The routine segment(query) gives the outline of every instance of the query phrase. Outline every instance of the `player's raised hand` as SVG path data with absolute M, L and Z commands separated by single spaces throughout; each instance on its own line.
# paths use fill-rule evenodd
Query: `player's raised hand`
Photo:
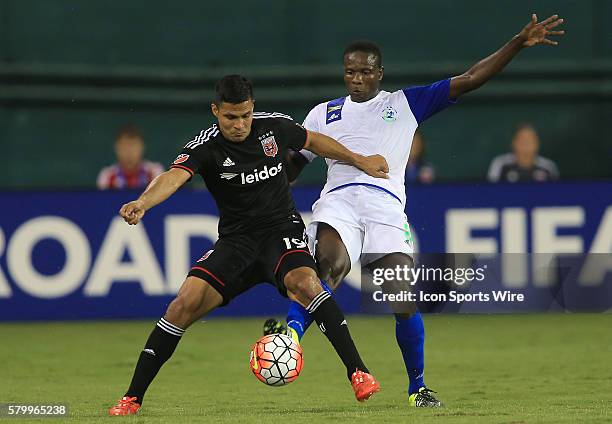
M 550 40 L 548 37 L 553 36 L 561 36 L 566 32 L 562 30 L 552 30 L 564 22 L 564 20 L 557 15 L 553 15 L 541 22 L 537 22 L 538 19 L 536 14 L 532 14 L 531 20 L 518 35 L 523 39 L 523 46 L 530 47 L 538 44 L 557 45 L 557 41 Z
M 145 213 L 145 209 L 141 201 L 137 200 L 136 201 L 132 201 L 123 205 L 119 212 L 120 216 L 130 225 L 136 225 L 141 220 Z
M 386 160 L 382 155 L 377 155 L 365 156 L 358 166 L 360 169 L 369 175 L 378 178 L 389 178 L 388 176 L 389 168 Z

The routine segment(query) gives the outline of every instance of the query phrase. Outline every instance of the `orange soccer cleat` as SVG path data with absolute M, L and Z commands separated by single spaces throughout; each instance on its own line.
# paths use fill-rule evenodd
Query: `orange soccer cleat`
M 137 413 L 141 406 L 139 403 L 136 403 L 137 397 L 129 397 L 125 396 L 119 400 L 116 405 L 109 409 L 109 416 L 121 416 L 135 414 Z
M 351 381 L 352 386 L 355 393 L 356 399 L 361 402 L 368 400 L 372 395 L 380 390 L 380 385 L 372 375 L 362 371 L 358 370 L 352 374 Z

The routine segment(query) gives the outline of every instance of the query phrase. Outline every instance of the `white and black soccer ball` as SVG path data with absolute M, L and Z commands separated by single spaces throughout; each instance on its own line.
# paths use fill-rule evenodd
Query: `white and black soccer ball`
M 282 386 L 296 380 L 302 370 L 303 362 L 303 356 L 301 347 L 289 336 L 282 334 L 272 334 L 264 336 L 257 341 L 253 346 L 250 353 L 250 367 L 255 376 L 262 382 L 271 386 Z

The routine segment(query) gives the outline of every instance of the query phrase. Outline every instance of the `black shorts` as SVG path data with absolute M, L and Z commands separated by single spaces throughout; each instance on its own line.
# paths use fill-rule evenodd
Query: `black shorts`
M 232 299 L 256 285 L 263 282 L 275 284 L 282 296 L 288 296 L 284 281 L 285 274 L 298 267 L 309 267 L 316 271 L 316 265 L 308 247 L 304 223 L 297 214 L 294 218 L 271 229 L 240 234 L 234 234 L 221 237 L 210 250 L 194 263 L 188 275 L 197 277 L 206 281 L 222 295 L 223 299 L 222 307 L 227 305 Z

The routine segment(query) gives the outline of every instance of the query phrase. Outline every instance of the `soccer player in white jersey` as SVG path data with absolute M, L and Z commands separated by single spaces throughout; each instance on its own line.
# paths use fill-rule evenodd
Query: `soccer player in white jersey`
M 553 30 L 564 21 L 554 14 L 540 23 L 534 13 L 530 22 L 515 36 L 497 51 L 477 63 L 464 73 L 426 86 L 411 87 L 391 92 L 380 90 L 380 82 L 383 77 L 382 55 L 378 47 L 371 42 L 356 42 L 347 47 L 344 53 L 344 80 L 349 96 L 321 103 L 311 110 L 304 122 L 305 128 L 331 136 L 352 150 L 363 155 L 379 154 L 385 157 L 389 165 L 389 179 L 373 179 L 356 168 L 335 160 L 327 160 L 328 169 L 327 182 L 318 201 L 313 205 L 313 219 L 308 229 L 308 235 L 314 243 L 314 252 L 320 276 L 332 289 L 336 288 L 350 270 L 351 265 L 359 262 L 368 269 L 413 266 L 413 247 L 405 212 L 404 174 L 414 134 L 419 124 L 454 102 L 462 95 L 479 87 L 500 71 L 524 48 L 540 44 L 557 45 L 547 37 L 563 35 L 564 31 Z M 435 407 L 441 405 L 424 383 L 424 328 L 422 319 L 414 304 L 408 303 L 400 310 L 392 306 L 396 320 L 396 338 L 405 363 L 409 381 L 408 394 L 409 405 L 419 407 Z M 287 317 L 287 327 L 271 318 L 264 325 L 264 333 L 287 331 L 298 341 L 313 321 L 304 308 L 293 302 Z M 289 157 L 287 171 L 292 180 L 315 155 L 303 150 Z

